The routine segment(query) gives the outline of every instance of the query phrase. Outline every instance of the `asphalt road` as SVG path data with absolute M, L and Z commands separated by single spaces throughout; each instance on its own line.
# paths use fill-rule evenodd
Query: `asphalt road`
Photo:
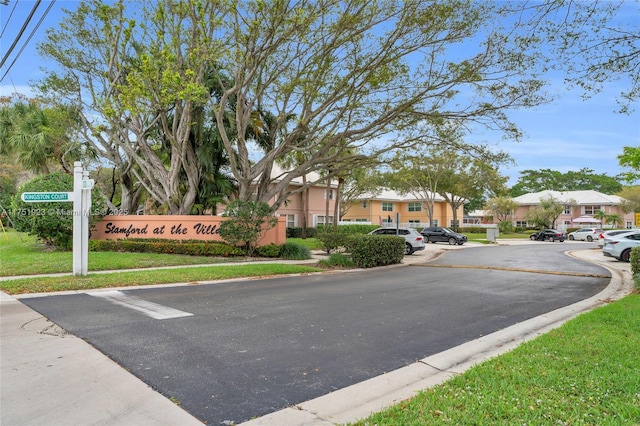
M 606 269 L 563 255 L 568 246 L 559 242 L 526 245 L 468 248 L 448 252 L 430 265 L 416 265 L 352 272 L 230 282 L 208 285 L 129 290 L 102 297 L 82 294 L 23 299 L 25 303 L 71 333 L 84 339 L 150 385 L 207 424 L 237 423 L 293 405 L 404 366 L 417 360 L 596 294 L 608 285 L 610 273 Z

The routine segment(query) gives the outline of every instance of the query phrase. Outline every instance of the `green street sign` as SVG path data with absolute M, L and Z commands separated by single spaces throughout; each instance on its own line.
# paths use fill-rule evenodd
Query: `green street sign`
M 21 194 L 22 201 L 27 202 L 70 202 L 74 201 L 73 192 L 26 192 Z

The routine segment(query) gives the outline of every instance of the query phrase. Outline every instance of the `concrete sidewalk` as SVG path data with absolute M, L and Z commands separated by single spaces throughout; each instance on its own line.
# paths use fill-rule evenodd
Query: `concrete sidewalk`
M 202 423 L 128 372 L 80 338 L 68 334 L 17 300 L 0 293 L 0 425 L 65 425 L 201 425 Z
M 202 425 L 200 421 L 129 373 L 83 340 L 68 334 L 17 299 L 0 292 L 0 425 Z M 527 340 L 558 326 L 582 312 L 624 296 L 630 292 L 632 280 L 628 264 L 603 257 L 599 250 L 582 249 L 572 252 L 575 256 L 603 266 L 611 271 L 612 279 L 608 288 L 594 297 L 427 358 L 400 369 L 281 411 L 250 421 L 249 425 L 328 425 L 354 421 L 414 395 L 416 391 L 438 384 L 476 363 L 504 352 Z M 447 250 L 460 249 L 471 246 L 449 246 L 437 244 L 404 259 L 406 264 L 429 261 Z

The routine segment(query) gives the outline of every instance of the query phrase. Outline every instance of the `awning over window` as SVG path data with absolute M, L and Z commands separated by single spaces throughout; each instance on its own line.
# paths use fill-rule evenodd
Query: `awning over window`
M 572 222 L 575 223 L 581 224 L 582 223 L 588 223 L 599 224 L 602 222 L 601 221 L 590 216 L 580 216 L 580 217 L 573 219 Z

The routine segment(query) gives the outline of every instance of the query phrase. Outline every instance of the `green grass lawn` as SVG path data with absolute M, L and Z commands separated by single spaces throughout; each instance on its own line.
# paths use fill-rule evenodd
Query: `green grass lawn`
M 274 264 L 259 264 L 227 265 L 225 264 L 247 260 L 243 258 L 221 258 L 164 254 L 140 253 L 89 252 L 89 272 L 88 276 L 34 277 L 0 281 L 0 290 L 10 294 L 19 294 L 127 286 L 208 281 L 236 278 L 304 273 L 324 270 L 313 266 Z M 7 277 L 25 275 L 72 272 L 72 252 L 52 251 L 37 242 L 35 238 L 10 230 L 0 235 L 0 262 L 1 276 Z M 90 273 L 98 271 L 174 266 L 221 264 L 225 265 L 173 269 L 147 270 L 142 269 L 134 272 L 100 273 Z
M 0 276 L 7 277 L 11 276 L 58 273 L 70 273 L 73 269 L 73 256 L 71 251 L 53 251 L 42 244 L 37 242 L 35 237 L 7 229 L 6 233 L 0 234 Z M 214 257 L 148 253 L 130 253 L 96 252 L 89 251 L 88 255 L 89 271 L 99 271 L 185 265 L 211 264 L 237 262 L 247 260 L 244 258 L 218 258 Z
M 18 294 L 90 289 L 174 283 L 193 283 L 237 278 L 260 277 L 317 272 L 324 269 L 302 265 L 265 264 L 247 265 L 226 265 L 171 269 L 105 273 L 90 273 L 86 276 L 71 276 L 26 278 L 4 281 L 0 281 L 0 290 L 10 294 Z

